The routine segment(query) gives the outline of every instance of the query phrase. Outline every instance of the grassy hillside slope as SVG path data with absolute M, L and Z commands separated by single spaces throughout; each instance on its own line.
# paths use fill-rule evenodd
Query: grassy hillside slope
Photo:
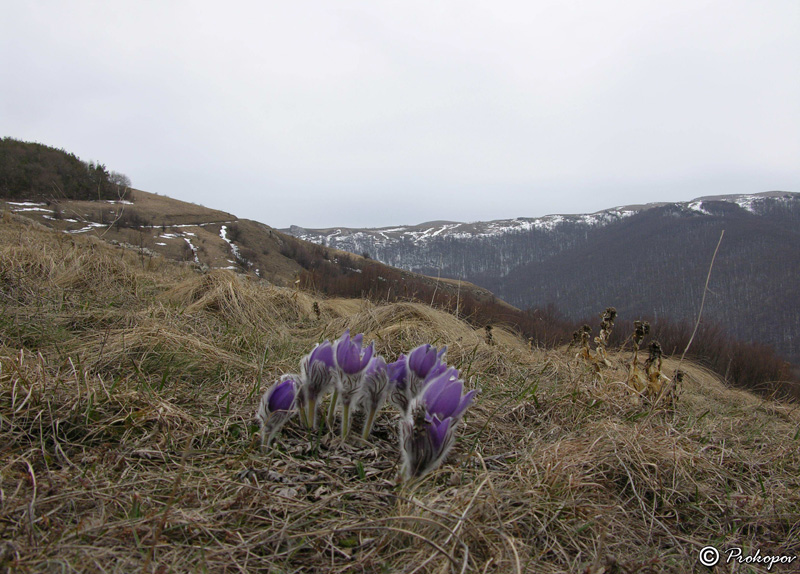
M 0 206 L 10 211 L 30 218 L 48 227 L 76 235 L 89 235 L 137 249 L 142 259 L 150 259 L 157 254 L 174 260 L 192 262 L 204 269 L 229 269 L 267 279 L 276 285 L 291 286 L 304 276 L 325 271 L 327 279 L 350 281 L 367 266 L 374 273 L 391 276 L 395 294 L 402 291 L 402 282 L 411 299 L 416 291 L 436 291 L 441 294 L 469 296 L 477 301 L 488 302 L 502 310 L 514 310 L 511 306 L 496 300 L 492 293 L 465 281 L 456 282 L 394 269 L 377 262 L 332 248 L 322 248 L 278 231 L 260 222 L 238 218 L 232 214 L 141 190 L 127 189 L 125 199 L 94 201 L 49 197 L 27 196 L 10 201 L 0 200 Z
M 6 203 L 6 207 L 12 211 L 31 218 L 49 227 L 77 235 L 89 235 L 136 248 L 142 257 L 149 259 L 158 254 L 174 260 L 193 262 L 208 268 L 226 268 L 259 273 L 278 284 L 290 285 L 302 270 L 300 265 L 281 254 L 282 238 L 267 226 L 253 221 L 239 220 L 231 214 L 202 206 L 139 190 L 129 190 L 125 201 L 81 201 L 62 199 L 49 202 Z M 235 242 L 235 249 L 225 238 Z M 243 257 L 247 258 L 249 265 L 243 261 Z
M 724 387 L 712 374 L 688 363 L 680 367 L 687 372 L 678 401 L 654 403 L 636 395 L 623 383 L 628 355 L 613 355 L 599 374 L 569 350 L 540 351 L 497 327 L 489 346 L 482 330 L 420 303 L 372 304 L 362 300 L 324 299 L 221 269 L 204 274 L 156 255 L 145 262 L 136 253 L 93 238 L 61 234 L 6 211 L 0 225 L 0 568 L 15 572 L 539 572 L 699 572 L 698 552 L 707 545 L 773 554 L 800 554 L 800 417 L 795 408 Z M 253 416 L 261 391 L 281 373 L 296 370 L 299 358 L 319 339 L 337 337 L 345 327 L 366 334 L 388 358 L 425 341 L 449 345 L 448 357 L 480 395 L 459 432 L 459 442 L 444 465 L 415 485 L 397 485 L 397 432 L 393 413 L 381 413 L 373 442 L 340 443 L 325 433 L 311 438 L 293 419 L 267 454 L 260 451 Z M 671 376 L 677 363 L 668 360 L 664 371 Z M 716 570 L 733 573 L 732 564 Z

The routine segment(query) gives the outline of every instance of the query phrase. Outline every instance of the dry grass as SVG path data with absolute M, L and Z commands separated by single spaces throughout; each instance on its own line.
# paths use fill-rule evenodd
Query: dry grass
M 223 222 L 235 219 L 231 214 L 199 205 L 139 190 L 130 190 L 131 198 L 134 203 L 131 209 L 135 209 L 143 218 L 159 226 L 163 223 L 167 225 L 216 222 Z M 60 200 L 61 206 L 67 216 L 79 215 L 96 212 L 99 203 L 93 201 Z
M 63 200 L 41 207 L 41 211 L 22 211 L 26 208 L 11 206 L 0 200 L 0 208 L 18 210 L 26 216 L 48 227 L 85 236 L 90 236 L 142 248 L 144 253 L 139 262 L 152 265 L 152 253 L 177 261 L 190 261 L 196 256 L 201 264 L 213 268 L 229 268 L 239 266 L 230 246 L 220 235 L 221 226 L 225 225 L 232 234 L 235 227 L 238 233 L 237 247 L 250 264 L 248 270 L 255 275 L 257 269 L 260 275 L 275 284 L 292 285 L 302 269 L 297 263 L 281 254 L 281 247 L 287 239 L 282 234 L 258 222 L 238 219 L 233 215 L 194 204 L 138 190 L 131 190 L 133 203 Z M 196 251 L 189 250 L 189 241 Z M 54 219 L 55 210 L 61 214 Z
M 800 417 L 794 407 L 726 388 L 708 372 L 688 363 L 683 390 L 674 408 L 656 407 L 632 395 L 626 384 L 625 357 L 609 354 L 610 366 L 598 374 L 567 350 L 543 352 L 495 327 L 491 346 L 482 331 L 419 303 L 376 306 L 362 301 L 319 300 L 320 318 L 311 296 L 220 271 L 202 275 L 164 261 L 148 271 L 134 255 L 82 238 L 70 238 L 7 218 L 0 225 L 0 326 L 0 568 L 16 572 L 552 572 L 702 572 L 696 557 L 701 546 L 760 548 L 763 554 L 800 554 Z M 416 485 L 397 485 L 396 427 L 391 412 L 380 415 L 372 443 L 341 443 L 325 434 L 311 437 L 294 420 L 285 427 L 272 452 L 261 453 L 252 417 L 262 388 L 282 372 L 296 369 L 299 357 L 321 338 L 338 336 L 344 328 L 365 332 L 389 358 L 422 342 L 449 345 L 448 358 L 482 394 L 469 412 L 456 449 L 445 464 Z M 677 364 L 665 360 L 665 372 L 671 374 Z

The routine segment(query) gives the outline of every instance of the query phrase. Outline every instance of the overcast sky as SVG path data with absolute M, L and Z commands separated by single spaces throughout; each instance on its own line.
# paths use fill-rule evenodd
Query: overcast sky
M 441 219 L 468 221 L 586 212 L 633 203 L 686 200 L 703 195 L 800 189 L 800 0 L 537 1 L 424 1 L 100 2 L 42 0 L 4 3 L 0 29 L 0 135 L 56 146 L 129 175 L 135 187 L 216 208 L 278 227 L 383 226 Z

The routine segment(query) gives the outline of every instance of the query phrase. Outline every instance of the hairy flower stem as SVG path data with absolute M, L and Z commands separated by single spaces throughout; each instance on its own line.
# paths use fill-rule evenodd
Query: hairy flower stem
M 312 429 L 317 429 L 317 408 L 316 399 L 310 397 L 307 404 L 308 412 L 306 418 L 306 422 L 309 423 Z
M 333 393 L 331 402 L 329 406 L 327 417 L 327 422 L 328 426 L 332 429 L 334 428 L 335 420 L 335 412 L 338 401 L 339 395 L 338 389 L 333 391 Z
M 342 432 L 341 434 L 343 439 L 347 438 L 350 430 L 350 404 L 343 404 L 342 423 Z
M 298 409 L 298 415 L 300 419 L 302 425 L 307 428 L 310 428 L 310 426 L 307 414 L 306 408 L 305 406 L 302 408 Z
M 373 426 L 376 414 L 376 411 L 370 410 L 368 414 L 367 418 L 364 423 L 362 431 L 362 439 L 367 440 Z

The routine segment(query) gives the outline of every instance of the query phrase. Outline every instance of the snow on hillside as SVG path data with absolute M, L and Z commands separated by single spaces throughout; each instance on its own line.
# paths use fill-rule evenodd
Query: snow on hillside
M 457 222 L 433 222 L 416 225 L 369 229 L 336 228 L 332 229 L 310 229 L 294 226 L 285 231 L 301 239 L 357 253 L 369 252 L 376 248 L 387 247 L 394 243 L 408 241 L 414 244 L 422 244 L 434 239 L 448 238 L 465 240 L 496 237 L 508 234 L 534 230 L 551 231 L 565 224 L 592 226 L 603 226 L 665 203 L 657 203 L 638 206 L 617 207 L 589 214 L 562 215 L 558 214 L 534 218 L 520 218 L 482 222 L 461 223 Z M 787 201 L 798 195 L 780 192 L 768 192 L 759 194 L 704 197 L 690 201 L 672 204 L 680 210 L 708 216 L 713 215 L 704 205 L 709 202 L 722 201 L 732 203 L 753 214 L 760 214 L 759 208 L 768 200 Z

